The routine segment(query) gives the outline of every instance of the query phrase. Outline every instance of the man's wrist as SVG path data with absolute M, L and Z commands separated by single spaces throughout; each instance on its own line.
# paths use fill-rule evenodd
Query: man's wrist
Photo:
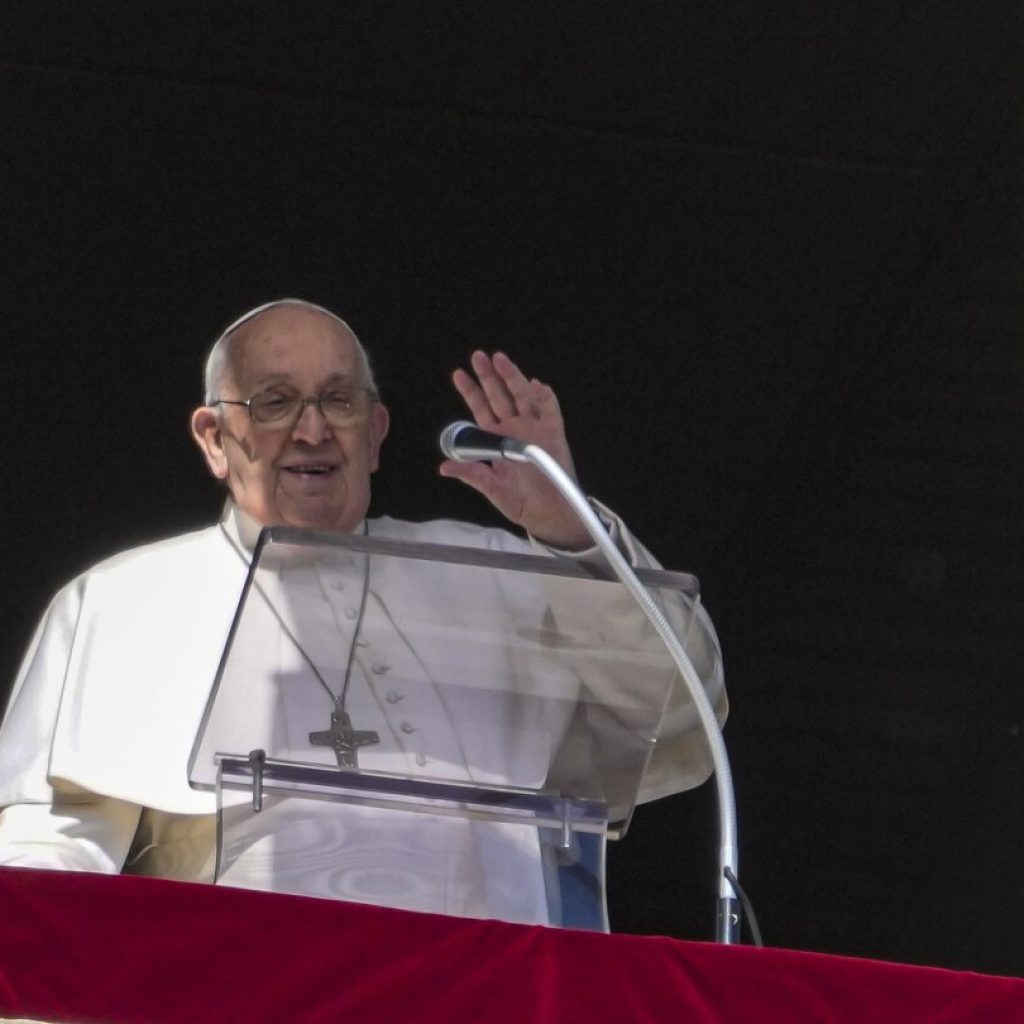
M 599 552 L 598 546 L 580 520 L 580 543 L 557 543 L 535 535 L 529 535 L 532 541 L 557 555 L 579 559 L 596 556 Z M 596 499 L 588 497 L 587 501 L 593 511 L 608 532 L 612 540 L 621 551 L 623 546 L 620 542 L 622 530 L 618 518 Z

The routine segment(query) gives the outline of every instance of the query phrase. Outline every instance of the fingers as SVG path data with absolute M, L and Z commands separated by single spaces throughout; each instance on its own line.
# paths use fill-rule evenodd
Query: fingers
M 469 370 L 457 369 L 452 376 L 454 385 L 478 425 L 485 429 L 542 447 L 575 480 L 575 472 L 558 400 L 552 388 L 536 379 L 528 379 L 514 362 L 501 351 L 490 355 L 478 350 L 471 353 Z M 439 467 L 441 476 L 458 480 L 480 492 L 507 519 L 537 536 L 557 544 L 564 537 L 577 547 L 579 524 L 559 492 L 535 467 L 497 459 L 490 462 L 461 463 L 445 460 Z
M 492 473 L 483 463 L 461 463 L 450 460 L 444 460 L 439 467 L 439 474 L 443 477 L 458 480 L 468 485 L 476 490 L 489 500 L 493 500 L 493 478 Z
M 471 365 L 477 379 L 461 369 L 453 373 L 453 383 L 479 424 L 486 428 L 495 428 L 504 423 L 515 420 L 531 422 L 561 415 L 553 389 L 535 379 L 529 381 L 516 364 L 505 353 L 497 352 L 492 356 L 478 350 L 471 355 Z
M 467 372 L 461 369 L 457 369 L 452 376 L 453 383 L 478 425 L 486 429 L 495 429 L 499 424 L 488 399 L 482 388 L 478 384 Z
M 464 371 L 457 371 L 453 377 L 456 387 L 481 426 L 493 427 L 521 413 L 517 401 L 517 394 L 525 399 L 524 384 L 526 380 L 510 360 L 495 360 L 479 350 L 472 353 L 470 362 L 477 380 Z M 505 370 L 505 377 L 500 373 L 495 362 Z M 516 375 L 522 380 L 515 380 Z
M 508 356 L 501 352 L 496 352 L 489 362 L 485 357 L 480 360 L 474 359 L 474 369 L 485 374 L 480 379 L 496 412 L 500 408 L 507 410 L 506 414 L 534 417 L 538 415 L 532 386 L 518 367 Z
M 505 353 L 498 351 L 492 358 L 492 365 L 514 401 L 520 415 L 539 420 L 551 417 L 560 418 L 561 412 L 554 389 L 535 378 L 528 380 L 515 363 Z

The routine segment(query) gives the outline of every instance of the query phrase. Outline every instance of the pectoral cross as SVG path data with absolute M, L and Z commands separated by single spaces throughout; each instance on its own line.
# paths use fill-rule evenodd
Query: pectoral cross
M 358 751 L 360 747 L 380 743 L 379 733 L 372 731 L 359 731 L 354 729 L 349 715 L 342 707 L 336 707 L 331 716 L 331 725 L 329 730 L 310 733 L 309 740 L 312 746 L 331 746 L 335 752 L 339 766 L 349 768 L 358 768 Z

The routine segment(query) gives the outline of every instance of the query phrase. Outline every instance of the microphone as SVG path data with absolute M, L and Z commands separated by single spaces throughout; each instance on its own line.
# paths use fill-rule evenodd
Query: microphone
M 439 439 L 440 449 L 446 458 L 459 462 L 490 461 L 503 458 L 521 462 L 526 460 L 523 453 L 528 444 L 519 440 L 486 431 L 467 421 L 457 421 L 444 428 Z

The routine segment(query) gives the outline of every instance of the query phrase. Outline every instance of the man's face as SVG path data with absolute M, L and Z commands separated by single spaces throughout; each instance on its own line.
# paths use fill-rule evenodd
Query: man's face
M 287 525 L 351 532 L 366 516 L 370 498 L 370 476 L 378 467 L 380 447 L 390 422 L 386 408 L 375 401 L 361 421 L 340 429 L 327 424 L 315 403 L 306 404 L 297 422 L 271 425 L 253 423 L 245 406 L 199 407 L 192 417 L 192 431 L 215 477 L 225 480 L 238 507 L 261 525 Z M 321 313 L 299 308 L 277 307 L 258 316 L 238 329 L 217 398 L 246 400 L 271 388 L 309 398 L 331 390 L 362 386 L 365 382 L 355 338 L 341 323 Z

